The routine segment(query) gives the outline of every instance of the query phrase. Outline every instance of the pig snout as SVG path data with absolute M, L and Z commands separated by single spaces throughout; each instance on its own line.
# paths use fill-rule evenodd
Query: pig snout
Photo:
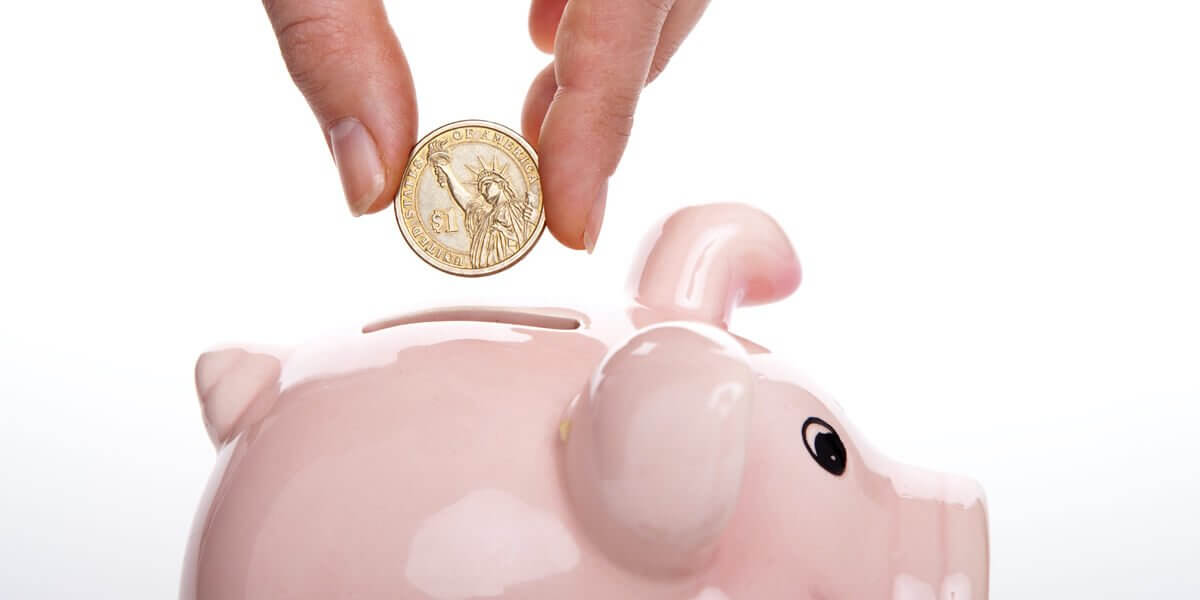
M 592 377 L 589 385 L 570 407 L 563 423 L 565 480 L 572 503 L 586 531 L 612 560 L 636 571 L 657 574 L 677 574 L 701 568 L 710 557 L 739 497 L 754 381 L 743 350 L 728 334 L 713 327 L 691 324 L 663 324 L 643 330 L 608 355 Z
M 904 467 L 892 481 L 897 494 L 896 509 L 896 525 L 891 534 L 893 585 L 893 597 L 899 600 L 986 600 L 988 593 L 989 546 L 986 507 L 982 488 L 975 482 L 965 478 Z

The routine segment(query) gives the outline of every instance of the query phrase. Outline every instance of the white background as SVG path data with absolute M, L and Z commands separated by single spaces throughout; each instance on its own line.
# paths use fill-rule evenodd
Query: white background
M 525 261 L 500 276 L 468 281 L 439 274 L 410 253 L 388 212 L 355 220 L 349 216 L 321 133 L 287 76 L 260 4 L 253 2 L 13 2 L 0 18 L 0 198 L 0 596 L 7 598 L 167 598 L 176 595 L 182 554 L 196 504 L 214 461 L 192 390 L 193 358 L 208 346 L 231 341 L 289 343 L 405 310 L 452 302 L 559 304 L 605 302 L 620 297 L 635 245 L 652 222 L 682 204 L 743 200 L 772 212 L 791 235 L 807 271 L 799 293 L 780 304 L 736 312 L 733 329 L 786 355 L 837 398 L 875 445 L 903 461 L 970 474 L 985 485 L 991 506 L 993 598 L 1200 598 L 1200 466 L 1200 368 L 1200 15 L 1194 2 L 1029 0 L 1001 2 L 718 2 L 662 77 L 644 95 L 627 155 L 611 186 L 608 217 L 595 255 L 569 252 L 547 235 Z M 388 8 L 415 71 L 423 132 L 460 118 L 484 118 L 517 126 L 526 84 L 547 60 L 527 41 L 525 2 L 394 2 Z

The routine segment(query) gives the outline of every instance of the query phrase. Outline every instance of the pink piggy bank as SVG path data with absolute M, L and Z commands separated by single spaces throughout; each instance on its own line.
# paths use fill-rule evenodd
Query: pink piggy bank
M 817 396 L 765 349 L 726 330 L 734 306 L 772 301 L 790 294 L 800 282 L 799 264 L 781 228 L 763 213 L 737 204 L 682 209 L 657 227 L 634 274 L 630 306 L 590 315 L 565 309 L 451 308 L 401 316 L 328 341 L 275 353 L 230 348 L 203 354 L 196 365 L 196 381 L 207 429 L 219 452 L 218 464 L 199 508 L 186 556 L 180 596 L 189 600 L 361 598 L 463 600 L 475 598 L 705 600 L 986 600 L 988 593 L 988 530 L 982 490 L 973 482 L 900 465 L 871 450 L 832 404 Z

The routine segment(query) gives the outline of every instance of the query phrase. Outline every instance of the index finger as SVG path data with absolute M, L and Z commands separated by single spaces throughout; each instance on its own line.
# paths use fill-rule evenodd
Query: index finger
M 631 131 L 636 104 L 648 76 L 661 32 L 674 0 L 568 0 L 556 35 L 554 70 L 557 87 L 537 139 L 548 226 L 557 239 L 571 248 L 592 250 L 604 215 L 608 180 L 618 164 Z

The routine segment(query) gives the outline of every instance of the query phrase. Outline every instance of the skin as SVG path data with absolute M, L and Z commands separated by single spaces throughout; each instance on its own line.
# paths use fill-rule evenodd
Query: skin
M 554 236 L 568 248 L 592 250 L 598 236 L 605 208 L 608 180 L 617 167 L 630 134 L 640 93 L 662 70 L 704 12 L 709 0 L 532 0 L 528 30 L 536 47 L 553 55 L 553 61 L 533 78 L 523 109 L 522 132 L 539 150 L 547 224 Z M 350 117 L 361 123 L 373 139 L 384 174 L 383 191 L 354 212 L 371 213 L 388 208 L 397 191 L 405 162 L 417 136 L 417 112 L 413 83 L 407 60 L 388 21 L 381 0 L 263 0 L 292 79 L 308 101 L 330 144 L 330 128 Z

